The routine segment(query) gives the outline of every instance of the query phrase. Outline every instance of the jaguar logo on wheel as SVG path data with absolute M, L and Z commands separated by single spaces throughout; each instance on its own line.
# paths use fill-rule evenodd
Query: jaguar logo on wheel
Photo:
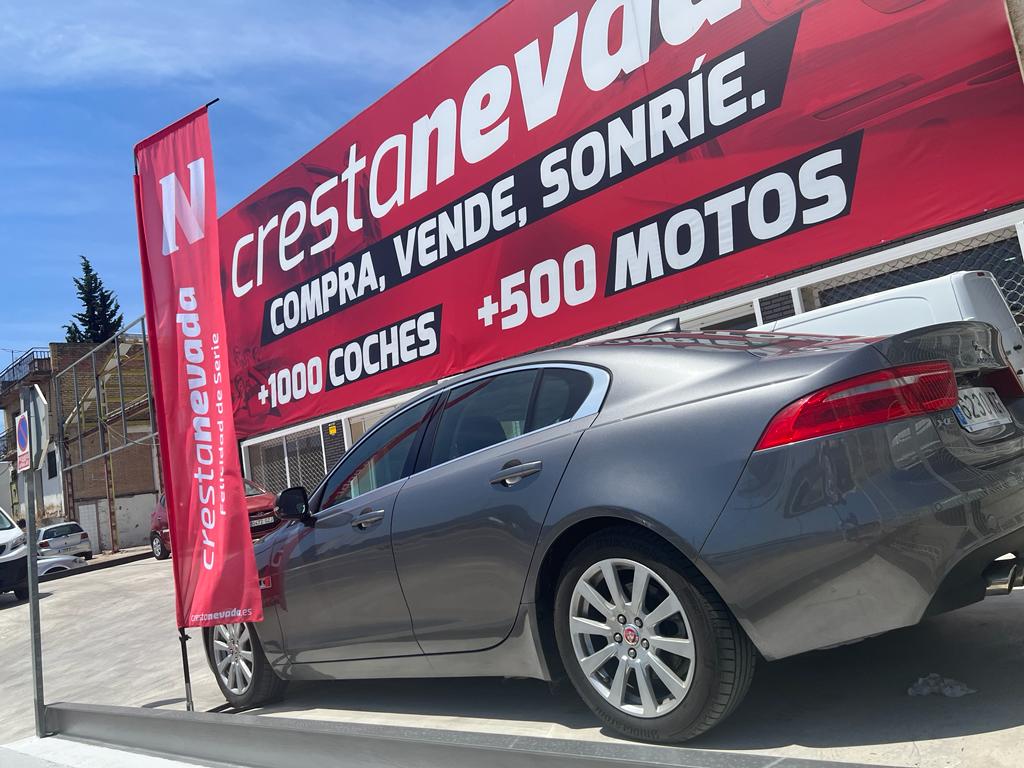
M 623 631 L 623 638 L 628 645 L 635 646 L 639 641 L 639 632 L 632 626 L 627 626 Z

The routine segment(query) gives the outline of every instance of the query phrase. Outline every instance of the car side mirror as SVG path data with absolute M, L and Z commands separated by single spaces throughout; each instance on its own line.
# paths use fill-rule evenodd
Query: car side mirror
M 297 520 L 307 523 L 313 518 L 309 510 L 309 501 L 307 491 L 302 487 L 292 487 L 281 492 L 276 499 L 274 512 L 277 517 L 283 520 Z

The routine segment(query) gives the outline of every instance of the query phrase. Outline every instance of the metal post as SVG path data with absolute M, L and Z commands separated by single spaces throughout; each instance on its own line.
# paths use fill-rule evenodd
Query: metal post
M 120 339 L 121 333 L 114 335 L 114 343 L 116 370 L 120 403 L 120 411 L 122 434 L 122 445 L 128 444 L 128 431 L 126 409 L 125 394 L 121 362 L 120 345 L 121 347 Z
M 159 455 L 160 445 L 155 420 L 155 410 L 149 356 L 146 324 L 144 316 L 141 320 L 143 357 L 145 374 L 145 381 L 148 404 L 148 415 L 150 434 L 152 438 L 151 449 L 154 483 L 158 497 L 163 489 L 163 481 Z
M 36 734 L 38 738 L 46 737 L 41 640 L 41 625 L 39 605 L 36 514 L 35 503 L 35 468 L 30 467 L 26 480 L 27 507 L 26 522 L 27 550 L 27 576 L 29 596 L 31 653 L 33 684 L 33 698 Z M 31 390 L 26 388 L 21 391 L 22 408 L 29 413 L 29 423 L 35 423 L 34 405 Z
M 112 466 L 107 444 L 105 403 L 103 402 L 100 378 L 96 368 L 95 350 L 92 351 L 91 357 L 97 420 L 97 425 L 100 451 L 103 456 L 104 479 L 108 509 L 108 523 L 111 540 L 111 549 L 113 553 L 119 552 L 118 530 L 117 526 L 112 473 Z
M 194 706 L 190 675 L 190 670 L 186 644 L 190 638 L 186 633 L 185 628 L 179 628 L 179 635 L 181 650 L 186 696 L 186 709 L 190 712 L 194 711 Z
M 65 467 L 70 463 L 65 430 L 63 407 L 63 390 L 61 372 L 57 372 L 53 378 L 53 396 L 55 413 L 57 420 L 57 442 L 56 446 L 59 469 L 58 476 L 61 482 L 63 508 L 67 518 L 73 520 L 80 520 L 73 502 L 73 489 L 70 485 L 71 481 L 71 473 L 65 471 Z

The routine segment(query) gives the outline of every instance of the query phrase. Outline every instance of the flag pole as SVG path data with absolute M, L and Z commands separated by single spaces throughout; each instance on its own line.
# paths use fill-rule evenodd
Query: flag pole
M 191 683 L 189 661 L 187 651 L 187 643 L 190 638 L 184 628 L 179 628 L 179 633 L 186 697 L 186 710 L 190 712 L 194 712 L 194 706 Z

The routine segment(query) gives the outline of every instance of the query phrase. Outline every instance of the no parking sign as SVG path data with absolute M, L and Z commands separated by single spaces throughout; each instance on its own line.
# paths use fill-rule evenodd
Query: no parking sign
M 23 413 L 18 415 L 16 422 L 17 464 L 17 469 L 19 472 L 27 470 L 31 467 L 31 460 L 29 434 L 29 420 L 28 413 Z

